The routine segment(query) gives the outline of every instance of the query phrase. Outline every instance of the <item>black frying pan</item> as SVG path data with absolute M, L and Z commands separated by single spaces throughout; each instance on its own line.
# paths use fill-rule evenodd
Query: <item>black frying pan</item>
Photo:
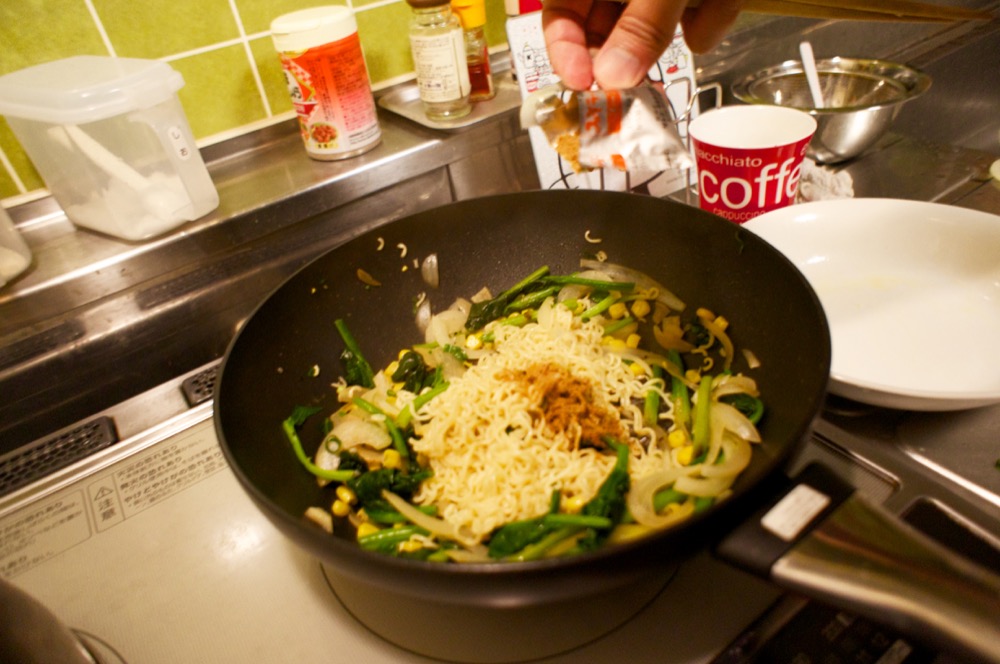
M 521 193 L 460 202 L 395 221 L 332 250 L 296 274 L 267 299 L 242 328 L 225 357 L 217 387 L 215 421 L 222 448 L 241 485 L 275 526 L 351 585 L 459 607 L 524 607 L 574 602 L 639 584 L 672 561 L 734 532 L 719 548 L 737 555 L 738 563 L 771 575 L 795 589 L 810 592 L 809 572 L 797 572 L 803 561 L 795 556 L 789 573 L 786 557 L 799 549 L 744 518 L 786 488 L 784 469 L 805 439 L 824 398 L 830 363 L 830 341 L 824 313 L 813 291 L 795 267 L 768 244 L 738 226 L 692 208 L 654 198 L 608 192 L 566 191 Z M 757 380 L 768 409 L 760 430 L 764 440 L 728 499 L 677 527 L 636 542 L 573 558 L 519 564 L 445 565 L 396 559 L 363 551 L 351 541 L 329 536 L 302 519 L 306 508 L 324 501 L 313 477 L 298 464 L 281 431 L 281 423 L 296 405 L 318 405 L 330 412 L 337 407 L 331 384 L 339 375 L 342 344 L 332 322 L 343 317 L 374 367 L 386 365 L 400 349 L 421 339 L 412 314 L 415 297 L 426 290 L 436 311 L 486 285 L 497 293 L 544 264 L 557 274 L 577 270 L 580 257 L 600 251 L 661 281 L 694 308 L 704 306 L 726 316 L 737 348 L 751 349 L 762 365 L 749 373 Z M 884 596 L 859 606 L 852 590 L 872 581 L 845 584 L 838 578 L 813 593 L 886 621 Z M 997 648 L 933 619 L 926 634 L 951 642 L 973 639 L 959 647 L 1000 660 Z M 818 517 L 844 512 L 836 507 L 850 493 L 823 476 L 807 480 L 830 497 Z M 429 290 L 411 262 L 436 252 L 440 267 L 440 288 Z M 914 613 L 896 605 L 888 618 L 899 626 L 913 628 Z M 322 436 L 319 427 L 302 432 L 307 451 L 314 450 Z M 360 267 L 382 282 L 379 288 L 366 287 L 355 274 Z M 838 549 L 812 521 L 800 530 Z M 832 565 L 834 574 L 850 579 L 864 572 Z M 960 596 L 983 585 L 979 577 L 958 589 Z M 987 605 L 1000 595 L 986 594 Z

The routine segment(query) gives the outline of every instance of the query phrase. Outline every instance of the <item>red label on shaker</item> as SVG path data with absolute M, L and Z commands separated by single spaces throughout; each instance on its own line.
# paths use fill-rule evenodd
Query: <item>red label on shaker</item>
M 380 128 L 358 34 L 354 33 L 342 39 L 297 53 L 282 52 L 280 58 L 307 152 L 317 159 L 340 159 L 360 154 L 375 146 L 380 139 Z

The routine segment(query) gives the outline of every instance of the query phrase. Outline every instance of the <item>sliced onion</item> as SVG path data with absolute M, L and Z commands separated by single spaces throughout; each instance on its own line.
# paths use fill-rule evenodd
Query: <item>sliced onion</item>
M 304 515 L 307 520 L 317 525 L 329 534 L 333 534 L 333 519 L 331 513 L 319 507 L 312 506 L 306 509 Z
M 360 416 L 352 412 L 335 419 L 333 428 L 328 436 L 340 439 L 342 449 L 349 449 L 360 446 L 365 446 L 379 450 L 384 449 L 392 443 L 391 437 L 384 426 Z M 317 465 L 320 465 L 319 460 L 319 451 L 317 457 Z M 321 452 L 326 449 L 325 445 L 320 448 Z
M 647 289 L 654 288 L 658 291 L 656 300 L 677 311 L 683 311 L 686 305 L 682 300 L 650 276 L 636 270 L 617 264 L 605 262 L 600 262 L 590 259 L 581 259 L 580 265 L 584 268 L 598 270 L 612 276 L 617 281 L 634 282 L 638 288 Z
M 638 523 L 651 528 L 662 528 L 677 520 L 670 514 L 659 514 L 654 511 L 653 503 L 655 495 L 662 489 L 676 484 L 679 478 L 691 473 L 697 472 L 698 467 L 675 467 L 664 469 L 644 476 L 635 481 L 627 495 L 626 502 L 629 512 Z
M 425 514 L 399 496 L 383 489 L 382 495 L 392 506 L 397 511 L 414 524 L 426 530 L 432 534 L 461 544 L 467 547 L 476 547 L 479 543 L 476 537 L 465 529 L 460 528 L 445 520 Z
M 658 344 L 663 348 L 667 350 L 676 350 L 680 352 L 689 352 L 693 350 L 695 346 L 683 339 L 683 332 L 679 324 L 679 318 L 675 316 L 670 316 L 663 319 L 660 325 L 654 325 L 653 330 L 654 336 Z
M 704 478 L 685 476 L 681 476 L 674 484 L 674 488 L 678 491 L 689 495 L 701 497 L 712 497 L 717 496 L 730 487 L 735 479 L 731 476 Z
M 432 316 L 430 302 L 428 298 L 424 297 L 419 302 L 415 314 L 415 319 L 418 330 L 425 335 Z
M 760 443 L 761 439 L 758 431 L 752 422 L 736 408 L 728 404 L 719 402 L 713 402 L 711 414 L 712 418 L 711 424 L 712 428 L 720 427 L 752 443 Z
M 487 287 L 484 287 L 470 298 L 473 303 L 485 302 L 489 300 L 493 297 L 490 291 Z
M 363 269 L 359 268 L 356 270 L 356 274 L 359 280 L 365 284 L 370 286 L 377 287 L 381 286 L 381 283 L 373 277 L 366 271 Z
M 462 332 L 468 315 L 457 309 L 448 309 L 433 316 L 425 333 L 425 338 L 428 343 L 436 343 L 441 346 L 454 344 L 458 335 Z
M 444 552 L 450 560 L 460 563 L 486 563 L 499 562 L 489 556 L 487 547 L 480 545 L 470 547 L 461 549 L 449 549 Z
M 567 284 L 561 288 L 556 297 L 557 302 L 561 303 L 570 300 L 579 300 L 593 289 L 579 284 Z
M 441 374 L 443 379 L 449 381 L 453 380 L 464 374 L 467 370 L 463 362 L 450 353 L 443 350 L 438 350 L 439 356 L 436 365 L 441 367 Z
M 425 283 L 432 288 L 438 288 L 439 284 L 439 276 L 438 257 L 436 253 L 432 253 L 425 257 L 421 265 L 421 275 Z
M 719 376 L 717 384 L 714 385 L 712 391 L 713 397 L 717 399 L 723 396 L 742 393 L 755 397 L 759 396 L 759 391 L 755 380 L 747 376 L 741 375 L 729 375 L 723 374 Z
M 702 319 L 701 322 L 706 329 L 723 345 L 724 365 L 724 370 L 728 370 L 733 360 L 734 348 L 732 341 L 722 327 L 707 319 Z
M 724 432 L 721 443 L 723 458 L 722 463 L 702 466 L 701 474 L 705 477 L 734 477 L 743 471 L 750 462 L 752 451 L 749 443 L 744 439 L 729 432 Z
M 467 317 L 471 309 L 472 303 L 468 300 L 464 298 L 457 298 L 449 307 L 449 309 L 458 311 Z

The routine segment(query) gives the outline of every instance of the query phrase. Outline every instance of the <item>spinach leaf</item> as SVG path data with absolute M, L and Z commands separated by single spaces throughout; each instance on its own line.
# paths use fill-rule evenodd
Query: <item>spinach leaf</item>
M 357 343 L 347 327 L 345 320 L 339 319 L 335 321 L 335 326 L 344 342 L 345 347 L 340 356 L 344 369 L 346 382 L 350 385 L 358 385 L 368 388 L 374 387 L 374 373 L 370 365 L 364 357 Z

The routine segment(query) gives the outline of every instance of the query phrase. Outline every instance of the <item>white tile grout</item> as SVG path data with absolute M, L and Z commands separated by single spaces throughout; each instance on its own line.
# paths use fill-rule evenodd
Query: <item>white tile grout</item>
M 233 46 L 237 46 L 243 44 L 246 39 L 239 37 L 184 51 L 174 53 L 164 56 L 158 59 L 165 62 L 171 62 L 187 58 L 193 56 L 209 53 Z
M 253 55 L 241 17 L 235 0 L 229 0 L 229 5 L 237 25 L 242 45 L 264 109 L 266 118 L 271 118 L 273 114 L 260 74 L 259 69 Z

